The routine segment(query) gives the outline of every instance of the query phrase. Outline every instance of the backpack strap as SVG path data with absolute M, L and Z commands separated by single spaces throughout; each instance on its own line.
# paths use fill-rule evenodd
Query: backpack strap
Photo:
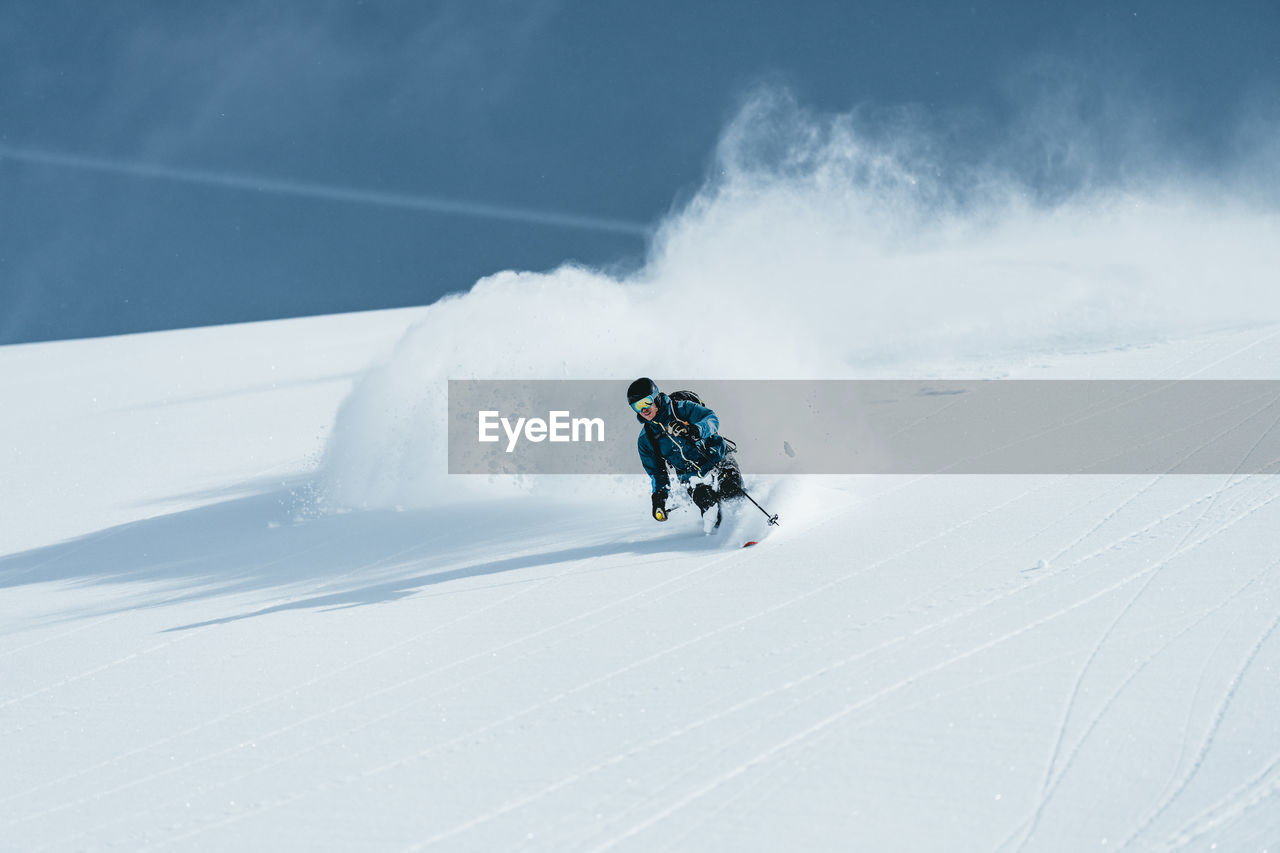
M 650 443 L 654 455 L 656 459 L 661 460 L 665 464 L 665 458 L 660 449 L 658 440 L 651 429 L 649 423 L 645 423 L 644 427 L 644 431 Z

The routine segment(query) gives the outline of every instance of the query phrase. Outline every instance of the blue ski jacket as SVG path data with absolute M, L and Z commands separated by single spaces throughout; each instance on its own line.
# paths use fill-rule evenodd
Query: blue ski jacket
M 679 482 L 686 482 L 692 477 L 708 473 L 725 458 L 726 452 L 724 440 L 718 433 L 718 419 L 714 411 L 691 401 L 681 400 L 673 401 L 663 392 L 654 397 L 659 410 L 652 421 L 645 421 L 639 414 L 635 417 L 643 425 L 637 441 L 637 448 L 644 469 L 651 476 L 652 491 L 667 490 L 670 482 L 665 464 L 669 464 L 675 469 Z M 675 435 L 669 430 L 678 422 L 687 424 L 694 435 L 686 439 Z M 655 455 L 655 443 L 659 454 Z

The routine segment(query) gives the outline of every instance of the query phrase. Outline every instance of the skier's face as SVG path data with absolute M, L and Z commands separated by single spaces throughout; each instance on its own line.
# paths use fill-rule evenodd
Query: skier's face
M 647 421 L 651 420 L 657 415 L 656 394 L 635 401 L 631 404 L 633 409 Z

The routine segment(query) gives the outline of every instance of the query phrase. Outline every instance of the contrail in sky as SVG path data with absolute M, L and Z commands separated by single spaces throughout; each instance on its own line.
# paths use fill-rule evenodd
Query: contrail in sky
M 518 222 L 547 226 L 597 231 L 646 238 L 653 232 L 649 225 L 624 220 L 502 205 L 469 202 L 431 196 L 324 185 L 283 179 L 128 162 L 71 154 L 0 146 L 0 158 L 36 165 L 60 167 L 287 196 Z

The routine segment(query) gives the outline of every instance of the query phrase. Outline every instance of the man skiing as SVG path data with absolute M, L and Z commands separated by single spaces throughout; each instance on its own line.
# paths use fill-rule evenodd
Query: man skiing
M 744 496 L 740 472 L 733 453 L 735 445 L 718 434 L 718 419 L 714 411 L 706 407 L 691 392 L 674 392 L 674 398 L 662 393 L 651 379 L 642 377 L 631 384 L 627 391 L 627 399 L 642 426 L 637 442 L 638 452 L 644 469 L 651 476 L 653 517 L 659 521 L 666 521 L 670 482 L 667 467 L 669 463 L 702 514 L 716 506 L 716 526 L 720 523 L 720 500 Z

